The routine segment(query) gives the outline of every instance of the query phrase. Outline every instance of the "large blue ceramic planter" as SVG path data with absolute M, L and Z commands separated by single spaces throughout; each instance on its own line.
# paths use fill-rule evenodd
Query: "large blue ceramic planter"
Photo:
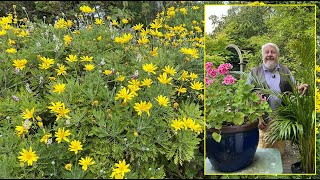
M 259 139 L 258 121 L 248 125 L 229 127 L 223 127 L 221 130 L 221 142 L 217 143 L 212 137 L 212 132 L 216 130 L 212 129 L 208 129 L 206 135 L 206 155 L 215 170 L 222 172 L 232 172 L 240 170 L 248 166 L 252 163 L 258 145 Z

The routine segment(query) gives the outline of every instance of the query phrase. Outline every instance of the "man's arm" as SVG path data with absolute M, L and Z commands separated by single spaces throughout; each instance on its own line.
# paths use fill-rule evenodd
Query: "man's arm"
M 290 71 L 289 69 L 290 77 L 290 79 L 292 83 L 297 85 L 298 92 L 302 94 L 302 95 L 306 93 L 308 88 L 308 84 L 304 84 L 298 85 L 293 76 L 291 72 Z

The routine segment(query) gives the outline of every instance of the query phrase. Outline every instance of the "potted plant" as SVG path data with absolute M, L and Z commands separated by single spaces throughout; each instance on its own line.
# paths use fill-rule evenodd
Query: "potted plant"
M 293 89 L 293 92 L 289 92 L 282 94 L 270 91 L 269 93 L 274 95 L 281 99 L 282 105 L 277 108 L 271 115 L 272 120 L 269 125 L 273 130 L 266 136 L 266 140 L 271 142 L 289 140 L 298 147 L 299 155 L 299 161 L 292 164 L 291 169 L 293 173 L 314 173 L 315 169 L 315 162 L 314 164 L 315 156 L 315 110 L 309 107 L 314 107 L 314 90 L 313 86 L 309 86 L 308 93 L 302 95 L 297 89 Z M 269 92 L 266 89 L 265 92 Z
M 274 130 L 267 136 L 267 140 L 271 142 L 288 140 L 298 147 L 299 155 L 299 161 L 292 164 L 291 169 L 293 173 L 315 173 L 315 121 L 316 113 L 314 108 L 314 87 L 310 85 L 306 94 L 302 95 L 297 89 L 293 89 L 293 92 L 290 92 L 282 94 L 272 93 L 282 100 L 282 105 L 276 109 L 276 110 L 272 115 L 272 120 L 270 123 L 270 127 Z
M 265 89 L 266 93 L 276 96 L 281 99 L 282 105 L 277 108 L 271 115 L 272 122 L 271 120 L 270 126 L 273 130 L 266 138 L 271 142 L 281 140 L 288 140 L 298 147 L 299 154 L 299 158 L 298 162 L 293 163 L 291 167 L 292 173 L 306 173 L 311 174 L 315 173 L 315 145 L 316 141 L 315 134 L 316 123 L 315 120 L 316 116 L 315 103 L 315 91 L 318 95 L 319 90 L 315 86 L 315 74 L 313 70 L 315 69 L 315 62 L 310 60 L 314 58 L 315 51 L 314 44 L 314 39 L 313 35 L 301 35 L 296 41 L 300 43 L 295 43 L 290 49 L 297 55 L 298 62 L 301 64 L 300 70 L 295 72 L 294 76 L 296 77 L 296 83 L 291 85 L 293 87 L 297 87 L 299 81 L 308 84 L 308 89 L 304 95 L 298 91 L 298 88 L 293 88 L 293 92 L 279 93 Z
M 245 74 L 230 70 L 234 67 L 228 63 L 220 64 L 217 69 L 212 62 L 206 62 L 206 103 L 205 113 L 206 115 L 206 155 L 214 168 L 219 171 L 224 172 L 230 172 L 242 169 L 250 165 L 253 160 L 259 140 L 259 134 L 258 125 L 259 121 L 263 121 L 263 116 L 267 113 L 271 113 L 271 110 L 265 98 L 254 90 L 254 86 L 246 83 Z M 235 77 L 240 74 L 242 75 L 237 80 Z

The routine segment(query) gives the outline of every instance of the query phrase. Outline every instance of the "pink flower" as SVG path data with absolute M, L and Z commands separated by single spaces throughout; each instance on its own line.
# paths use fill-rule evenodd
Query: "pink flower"
M 213 83 L 213 80 L 209 79 L 211 78 L 205 77 L 206 85 L 208 86 Z
M 209 67 L 210 69 L 213 65 L 213 63 L 212 62 L 207 62 L 205 66 L 206 66 L 206 71 Z
M 231 75 L 227 75 L 226 78 L 225 76 L 222 83 L 226 85 L 230 85 L 235 83 L 236 79 Z
M 232 64 L 228 63 L 225 63 L 225 65 L 228 69 L 232 69 L 233 68 Z
M 205 75 L 213 78 L 214 78 L 218 75 L 218 71 L 217 70 L 210 67 L 207 69 L 207 74 Z
M 256 94 L 259 96 L 260 100 L 258 103 L 261 104 L 262 101 L 266 101 L 266 97 L 263 97 L 261 93 Z
M 227 68 L 223 67 L 220 67 L 219 66 L 218 71 L 220 74 L 225 75 L 229 73 L 229 70 Z
M 232 69 L 234 67 L 229 63 L 224 63 L 226 64 L 221 64 L 218 68 L 218 72 L 223 75 L 225 75 L 229 73 L 229 69 Z

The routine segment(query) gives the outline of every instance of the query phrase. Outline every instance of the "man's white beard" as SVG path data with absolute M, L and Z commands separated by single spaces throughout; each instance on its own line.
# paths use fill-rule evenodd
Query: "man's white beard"
M 268 63 L 263 62 L 263 63 L 268 70 L 270 71 L 274 71 L 276 68 L 278 64 L 276 61 L 274 61 L 271 63 L 270 64 L 270 60 Z

